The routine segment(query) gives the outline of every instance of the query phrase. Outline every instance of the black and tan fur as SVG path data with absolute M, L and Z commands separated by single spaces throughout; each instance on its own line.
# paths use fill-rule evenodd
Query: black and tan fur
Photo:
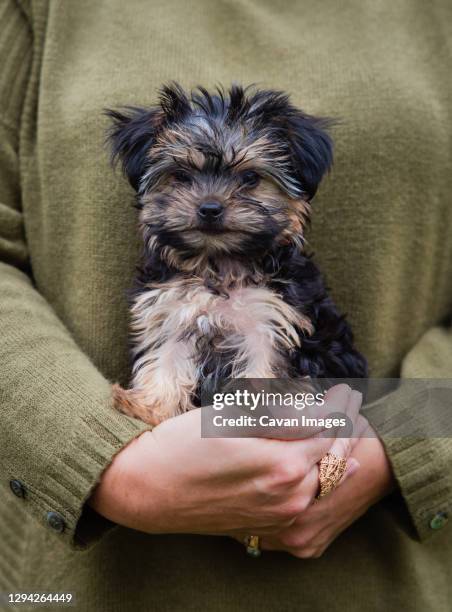
M 218 381 L 230 377 L 266 378 L 309 377 L 361 377 L 366 375 L 366 361 L 354 348 L 351 330 L 328 296 L 318 269 L 304 250 L 304 229 L 310 214 L 310 203 L 321 179 L 332 163 L 332 142 L 326 131 L 327 121 L 307 115 L 293 106 L 284 93 L 232 86 L 228 92 L 218 89 L 213 95 L 201 88 L 188 95 L 176 84 L 161 88 L 159 104 L 149 109 L 129 107 L 119 111 L 106 111 L 114 122 L 109 134 L 114 160 L 119 159 L 136 193 L 144 250 L 132 304 L 133 369 L 130 390 L 115 386 L 116 405 L 123 412 L 154 424 L 195 406 L 202 386 L 213 388 Z

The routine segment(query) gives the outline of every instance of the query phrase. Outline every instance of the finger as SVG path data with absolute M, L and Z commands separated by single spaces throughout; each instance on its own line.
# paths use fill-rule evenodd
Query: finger
M 335 413 L 338 413 L 345 418 L 346 424 L 350 421 L 354 423 L 356 411 L 360 409 L 357 401 L 356 392 L 353 392 L 349 386 L 345 384 L 341 384 L 333 387 L 327 391 L 326 396 L 325 407 L 330 417 Z M 330 435 L 332 434 L 337 436 L 341 428 L 340 425 L 330 430 Z
M 259 547 L 262 550 L 285 550 L 281 544 L 277 544 L 278 539 L 267 535 L 264 537 L 260 536 Z M 221 535 L 229 536 L 236 540 L 241 545 L 246 548 L 246 538 L 249 537 L 249 534 L 238 535 L 227 533 Z M 211 534 L 214 535 L 219 535 L 217 534 Z M 258 535 L 257 533 L 254 535 Z
M 357 419 L 353 430 L 352 441 L 353 447 L 359 439 L 363 437 L 367 436 L 371 437 L 371 427 L 367 419 L 361 414 L 359 414 Z
M 360 468 L 360 463 L 354 458 L 349 458 L 347 461 L 346 468 L 339 481 L 334 485 L 333 489 L 328 494 L 323 496 L 320 498 L 315 498 L 318 503 L 321 503 L 331 495 L 334 491 L 337 488 L 356 473 Z
M 326 393 L 324 399 L 325 404 L 327 405 L 330 412 L 345 412 L 349 403 L 350 395 L 352 390 L 351 390 L 350 386 L 344 383 L 341 383 L 330 388 Z
M 303 456 L 308 473 L 312 467 L 319 462 L 322 457 L 328 452 L 329 452 L 335 440 L 332 438 L 325 437 L 321 434 L 317 434 L 317 435 L 306 440 L 291 442 L 294 446 L 294 450 L 301 453 Z
M 351 450 L 350 438 L 336 438 L 328 453 L 328 463 L 334 458 L 339 458 L 346 461 L 344 466 L 337 465 L 339 472 L 335 472 L 334 479 L 330 481 L 330 478 L 333 479 L 332 475 L 324 481 L 319 479 L 319 495 L 321 498 L 327 496 L 344 481 L 344 477 L 350 468 L 348 460 Z M 351 468 L 352 471 L 356 471 L 357 467 L 356 463 L 352 459 Z
M 356 424 L 359 417 L 359 413 L 362 403 L 362 394 L 357 391 L 351 390 L 349 396 L 348 401 L 343 414 L 352 424 L 352 430 L 351 434 L 355 435 Z M 336 438 L 329 451 L 339 457 L 346 458 L 349 456 L 354 445 L 351 437 L 346 438 Z
M 356 422 L 357 421 L 362 404 L 363 397 L 361 393 L 355 390 L 351 390 L 349 396 L 349 400 L 345 410 L 345 413 L 348 419 L 350 420 L 354 427 Z
M 351 388 L 345 384 L 341 384 L 333 386 L 327 391 L 324 397 L 323 403 L 316 403 L 313 405 L 306 405 L 303 411 L 304 423 L 310 422 L 309 425 L 304 424 L 300 427 L 289 428 L 285 426 L 282 431 L 277 427 L 271 430 L 267 428 L 266 431 L 258 435 L 286 440 L 293 439 L 304 439 L 309 438 L 326 431 L 332 432 L 331 426 L 326 426 L 325 419 L 334 412 L 338 412 L 349 417 L 354 424 L 362 402 L 362 395 L 358 392 L 352 392 Z M 286 408 L 288 415 L 293 416 L 293 409 Z
M 349 398 L 351 390 L 349 386 L 345 384 L 339 384 L 332 387 L 326 392 L 322 403 L 317 403 L 312 406 L 308 406 L 302 411 L 306 419 L 323 419 L 329 416 L 333 412 L 339 412 L 344 413 L 346 410 L 349 402 Z
M 316 414 L 314 424 L 293 426 L 285 426 L 282 428 L 276 424 L 274 427 L 265 427 L 265 430 L 258 429 L 257 432 L 256 437 L 263 438 L 269 438 L 283 441 L 302 440 L 309 438 L 328 430 L 324 423 L 319 424 L 318 419 L 322 418 L 322 415 Z M 289 415 L 291 419 L 294 417 L 293 413 Z M 314 418 L 312 417 L 305 417 L 306 418 Z
M 306 500 L 306 507 L 288 526 L 292 525 L 293 523 L 297 522 L 298 518 L 304 514 L 306 510 L 314 501 L 319 491 L 319 466 L 316 462 L 310 469 L 304 477 L 304 478 L 297 483 L 291 492 L 292 499 Z
M 349 440 L 348 451 L 349 456 L 352 453 L 354 448 L 361 438 L 366 437 L 371 437 L 372 430 L 366 418 L 359 414 L 355 423 L 353 429 L 352 435 Z
M 336 438 L 330 448 L 329 452 L 334 455 L 341 458 L 347 459 L 350 454 L 352 449 L 351 438 Z
M 335 410 L 337 406 L 341 407 L 344 403 L 342 395 L 338 396 L 339 400 L 334 400 L 334 405 L 333 407 L 325 402 L 321 403 L 318 402 L 313 405 L 306 406 L 301 413 L 297 410 L 294 415 L 294 410 L 293 406 L 285 407 L 278 406 L 278 412 L 274 415 L 279 418 L 289 417 L 292 418 L 296 416 L 301 424 L 297 426 L 290 427 L 286 426 L 282 428 L 276 425 L 271 428 L 266 426 L 265 431 L 258 431 L 257 435 L 260 437 L 269 437 L 274 439 L 287 440 L 300 440 L 309 438 L 327 431 L 331 432 L 331 428 L 325 423 L 325 419 Z
M 209 535 L 221 535 L 231 537 L 242 543 L 244 543 L 246 539 L 250 534 L 259 536 L 261 538 L 265 536 L 269 537 L 278 534 L 283 530 L 291 526 L 287 524 L 282 524 L 278 525 L 269 525 L 264 527 L 260 526 L 255 528 L 251 527 L 248 529 L 243 529 L 229 530 L 225 531 L 220 534 L 215 533 Z
M 344 483 L 347 479 L 351 477 L 360 469 L 360 465 L 359 461 L 354 458 L 350 458 L 347 462 L 347 468 L 338 485 L 339 486 Z
M 273 551 L 281 551 L 286 550 L 281 543 L 275 543 L 278 541 L 275 541 L 270 538 L 262 538 L 260 542 L 260 547 L 262 550 Z

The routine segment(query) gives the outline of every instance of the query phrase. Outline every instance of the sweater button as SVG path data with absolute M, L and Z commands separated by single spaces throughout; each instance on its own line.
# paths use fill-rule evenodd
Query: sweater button
M 14 479 L 9 482 L 11 491 L 18 497 L 21 498 L 25 498 L 26 494 L 26 489 L 22 482 L 18 480 Z
M 430 524 L 430 528 L 434 530 L 438 530 L 444 527 L 448 521 L 448 517 L 447 513 L 443 512 L 439 512 L 431 519 Z
M 65 522 L 63 518 L 60 514 L 51 511 L 47 513 L 46 517 L 47 523 L 54 531 L 61 533 L 65 530 Z

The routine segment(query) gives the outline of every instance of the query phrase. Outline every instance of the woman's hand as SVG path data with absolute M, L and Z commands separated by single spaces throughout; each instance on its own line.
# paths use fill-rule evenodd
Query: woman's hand
M 121 451 L 104 473 L 89 503 L 100 514 L 121 525 L 151 533 L 231 533 L 241 531 L 260 535 L 272 533 L 288 526 L 309 507 L 318 490 L 318 461 L 334 445 L 335 452 L 347 457 L 350 450 L 348 443 L 322 437 L 288 441 L 259 438 L 201 438 L 200 410 L 193 411 L 164 422 L 150 432 L 145 432 Z M 332 411 L 346 412 L 354 422 L 361 403 L 361 396 L 345 385 L 339 385 L 326 396 Z
M 329 495 L 314 503 L 296 518 L 291 525 L 277 534 L 263 538 L 261 545 L 263 549 L 286 551 L 300 558 L 318 558 L 340 534 L 368 510 L 368 508 L 390 493 L 395 487 L 394 478 L 382 444 L 368 425 L 369 429 L 357 443 L 353 451 L 353 458 L 359 462 L 360 469 Z

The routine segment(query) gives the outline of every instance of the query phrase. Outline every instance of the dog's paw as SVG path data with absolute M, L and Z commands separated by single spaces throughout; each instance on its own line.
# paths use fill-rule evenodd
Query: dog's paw
M 139 419 L 148 424 L 156 426 L 169 416 L 163 414 L 154 406 L 150 405 L 146 401 L 145 395 L 138 390 L 132 389 L 124 389 L 118 384 L 114 384 L 112 390 L 113 404 L 114 408 L 126 415 Z

